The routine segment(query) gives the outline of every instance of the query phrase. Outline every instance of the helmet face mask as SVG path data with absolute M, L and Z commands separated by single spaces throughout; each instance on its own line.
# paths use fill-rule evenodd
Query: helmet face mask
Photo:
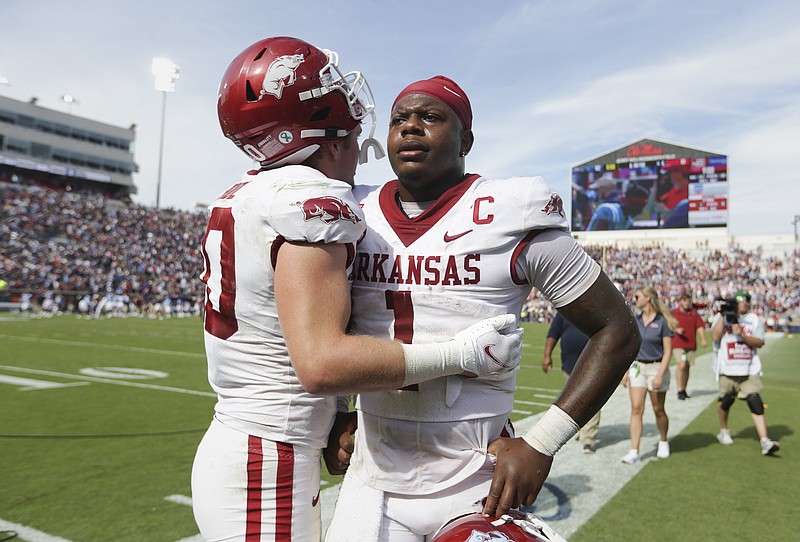
M 320 71 L 320 81 L 325 88 L 342 92 L 345 96 L 350 115 L 355 120 L 360 121 L 373 111 L 375 107 L 373 94 L 366 79 L 360 71 L 351 71 L 344 74 L 338 68 L 339 58 L 336 52 L 326 49 L 321 50 L 328 58 L 328 62 Z
M 332 51 L 319 49 L 299 39 L 288 37 L 275 37 L 259 41 L 246 49 L 235 58 L 223 76 L 218 95 L 218 115 L 223 134 L 251 158 L 267 169 L 289 164 L 300 164 L 315 152 L 324 141 L 346 137 L 368 114 L 373 114 L 374 102 L 370 87 L 361 73 L 355 71 L 344 74 L 338 68 L 338 55 Z

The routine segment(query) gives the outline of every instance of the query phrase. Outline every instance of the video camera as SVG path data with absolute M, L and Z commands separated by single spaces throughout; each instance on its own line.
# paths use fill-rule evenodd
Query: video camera
M 734 298 L 720 298 L 716 298 L 716 301 L 720 302 L 719 311 L 723 317 L 725 325 L 732 325 L 738 323 L 738 301 Z

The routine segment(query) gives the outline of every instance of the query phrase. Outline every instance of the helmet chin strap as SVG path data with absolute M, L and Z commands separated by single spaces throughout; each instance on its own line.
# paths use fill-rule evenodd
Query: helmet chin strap
M 373 109 L 370 113 L 372 120 L 372 127 L 368 138 L 364 140 L 360 147 L 358 163 L 362 165 L 368 162 L 369 149 L 372 148 L 376 161 L 385 157 L 385 152 L 379 142 L 374 138 L 374 134 L 376 126 L 376 115 Z M 347 136 L 350 132 L 343 130 L 306 129 L 301 131 L 300 138 L 317 138 L 330 137 L 341 138 Z M 288 164 L 298 164 L 305 160 L 311 153 L 297 157 L 302 150 L 291 156 L 284 159 L 277 163 L 273 164 L 267 167 L 272 168 Z M 313 145 L 313 150 L 319 149 L 319 145 Z
M 385 157 L 385 152 L 379 142 L 373 137 L 374 135 L 376 124 L 376 115 L 373 109 L 370 113 L 372 120 L 372 127 L 368 138 L 364 140 L 361 146 L 359 154 L 359 164 L 362 165 L 368 162 L 368 152 L 371 147 L 372 149 L 376 160 L 379 160 Z

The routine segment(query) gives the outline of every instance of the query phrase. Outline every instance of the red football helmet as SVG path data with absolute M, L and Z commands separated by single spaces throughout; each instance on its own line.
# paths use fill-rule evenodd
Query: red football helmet
M 473 512 L 458 517 L 450 521 L 441 527 L 433 537 L 432 542 L 567 542 L 564 538 L 559 535 L 540 518 L 531 514 L 526 514 L 516 511 L 510 513 L 499 518 L 493 517 L 485 517 L 479 512 Z
M 218 116 L 223 133 L 250 157 L 268 168 L 301 163 L 317 149 L 322 141 L 344 137 L 357 126 L 364 117 L 373 113 L 374 101 L 368 83 L 361 73 L 355 71 L 342 74 L 338 68 L 338 56 L 335 52 L 317 48 L 301 40 L 290 37 L 272 37 L 260 41 L 248 47 L 234 59 L 223 76 L 218 95 Z

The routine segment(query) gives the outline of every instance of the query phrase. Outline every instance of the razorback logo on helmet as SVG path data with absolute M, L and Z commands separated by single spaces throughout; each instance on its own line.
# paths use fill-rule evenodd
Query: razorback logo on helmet
M 563 202 L 561 198 L 557 193 L 552 193 L 550 197 L 549 201 L 541 211 L 548 215 L 554 213 L 558 213 L 560 216 L 565 217 L 565 213 L 563 207 Z
M 486 533 L 477 530 L 473 530 L 468 539 L 465 540 L 465 542 L 514 542 L 502 533 L 497 531 L 493 531 Z
M 296 78 L 296 70 L 301 63 L 305 61 L 302 54 L 295 54 L 293 55 L 285 55 L 277 57 L 270 65 L 266 73 L 262 86 L 261 98 L 266 94 L 270 94 L 281 100 L 284 87 L 295 84 Z
M 513 510 L 499 518 L 486 517 L 480 512 L 473 512 L 456 518 L 443 525 L 433 537 L 432 542 L 567 542 L 564 538 L 559 535 L 540 518 L 536 516 Z
M 322 197 L 311 198 L 302 202 L 301 206 L 306 221 L 318 218 L 327 224 L 340 220 L 344 220 L 349 221 L 355 224 L 361 221 L 354 211 L 342 200 L 333 196 L 320 196 Z

